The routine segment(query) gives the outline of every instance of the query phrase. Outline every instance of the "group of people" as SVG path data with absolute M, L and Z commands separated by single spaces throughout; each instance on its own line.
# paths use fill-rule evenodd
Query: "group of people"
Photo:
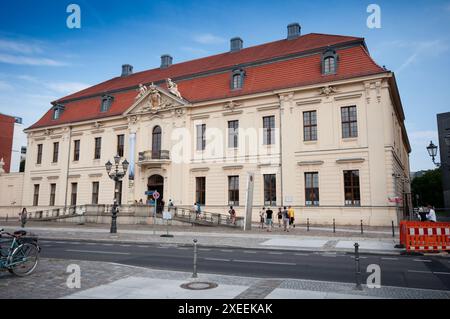
M 426 206 L 428 207 L 419 207 L 418 212 L 418 217 L 421 221 L 436 222 L 437 220 L 435 210 L 433 206 L 429 205 Z
M 283 208 L 279 207 L 278 210 L 277 216 L 279 228 L 283 227 L 284 231 L 289 232 L 289 228 L 295 228 L 295 214 L 294 209 L 290 206 L 284 206 Z M 260 217 L 260 228 L 264 229 L 266 224 L 267 228 L 267 232 L 271 232 L 273 228 L 273 224 L 274 214 L 273 210 L 269 207 L 266 209 L 264 206 L 259 213 Z

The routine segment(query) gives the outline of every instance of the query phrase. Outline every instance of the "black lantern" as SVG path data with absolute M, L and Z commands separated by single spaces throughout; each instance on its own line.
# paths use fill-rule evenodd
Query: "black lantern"
M 440 164 L 435 162 L 435 157 L 437 156 L 437 152 L 438 148 L 431 140 L 430 143 L 428 147 L 427 148 L 428 153 L 430 157 L 431 157 L 433 162 L 436 166 L 440 166 Z

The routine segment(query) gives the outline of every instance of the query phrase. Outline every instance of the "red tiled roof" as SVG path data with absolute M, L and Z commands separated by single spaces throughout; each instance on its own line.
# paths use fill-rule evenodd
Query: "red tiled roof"
M 34 128 L 101 118 L 121 114 L 132 105 L 137 94 L 135 87 L 141 83 L 157 82 L 168 78 L 177 79 L 178 89 L 184 98 L 191 102 L 197 102 L 211 100 L 298 86 L 349 78 L 366 75 L 386 72 L 372 60 L 365 48 L 363 38 L 317 34 L 308 34 L 293 40 L 283 40 L 244 49 L 238 52 L 226 53 L 173 65 L 165 69 L 155 69 L 137 73 L 124 77 L 117 77 L 60 99 L 53 103 L 63 103 L 66 107 L 59 120 L 52 120 L 52 110 L 48 111 L 41 119 L 29 128 Z M 341 46 L 347 43 L 356 43 L 336 50 L 340 57 L 337 75 L 325 76 L 321 74 L 321 51 L 314 54 L 272 61 L 271 63 L 253 64 L 245 67 L 246 74 L 243 90 L 230 91 L 230 72 L 220 70 L 248 63 L 263 61 L 324 48 L 328 46 Z M 123 89 L 129 90 L 109 93 L 115 97 L 109 112 L 100 113 L 100 95 L 109 92 Z M 190 76 L 210 71 L 218 71 L 202 77 Z

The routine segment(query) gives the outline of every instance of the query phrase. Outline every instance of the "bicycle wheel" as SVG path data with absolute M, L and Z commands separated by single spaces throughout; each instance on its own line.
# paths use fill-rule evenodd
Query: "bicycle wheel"
M 38 263 L 39 259 L 39 251 L 36 245 L 25 243 L 16 248 L 13 252 L 10 258 L 9 264 L 14 264 L 8 269 L 13 273 L 18 276 L 26 276 L 32 273 L 35 269 Z

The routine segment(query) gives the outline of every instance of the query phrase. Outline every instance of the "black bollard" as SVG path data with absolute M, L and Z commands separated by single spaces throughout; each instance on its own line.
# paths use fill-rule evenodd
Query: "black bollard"
M 195 239 L 193 240 L 194 244 L 194 252 L 193 269 L 193 273 L 192 278 L 196 278 L 198 277 L 197 272 L 197 239 Z
M 363 234 L 363 220 L 361 220 L 361 234 Z
M 309 233 L 309 218 L 307 218 L 307 230 Z
M 335 227 L 335 219 L 333 219 L 333 233 L 335 233 L 336 232 Z
M 395 230 L 394 225 L 394 221 L 392 221 L 392 237 L 395 237 Z
M 356 284 L 355 289 L 360 290 L 364 290 L 362 289 L 361 280 L 361 271 L 360 267 L 359 248 L 359 244 L 357 243 L 354 244 L 355 250 L 355 273 Z
M 8 222 L 8 213 L 6 216 L 6 222 Z

